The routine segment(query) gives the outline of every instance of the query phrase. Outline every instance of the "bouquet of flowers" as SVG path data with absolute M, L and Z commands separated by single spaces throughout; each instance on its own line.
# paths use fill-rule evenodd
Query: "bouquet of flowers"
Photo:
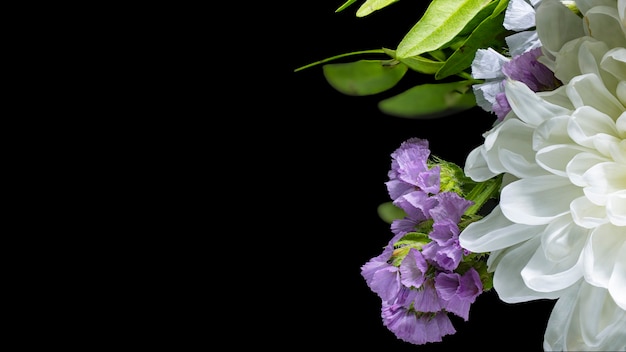
M 449 314 L 468 320 L 471 305 L 481 293 L 493 288 L 504 302 L 513 303 L 544 299 L 556 300 L 544 333 L 544 350 L 626 351 L 626 0 L 432 0 L 424 13 L 394 49 L 369 50 L 338 55 L 297 69 L 322 65 L 325 78 L 336 90 L 349 95 L 374 95 L 391 89 L 411 71 L 433 76 L 434 83 L 421 84 L 379 102 L 379 109 L 390 116 L 416 119 L 445 117 L 478 106 L 494 115 L 493 127 L 483 133 L 484 143 L 468 153 L 464 166 L 457 165 L 431 155 L 428 140 L 416 138 L 405 139 L 393 153 L 386 186 L 391 200 L 379 206 L 379 215 L 389 223 L 393 235 L 380 254 L 362 265 L 361 273 L 368 287 L 380 298 L 382 323 L 400 339 L 418 345 L 438 341 L 455 332 Z M 355 13 L 360 17 L 369 16 L 398 0 L 365 0 Z M 331 61 L 354 55 L 384 55 L 383 59 L 357 60 L 346 64 Z M 341 12 L 357 1 L 348 0 L 336 10 Z

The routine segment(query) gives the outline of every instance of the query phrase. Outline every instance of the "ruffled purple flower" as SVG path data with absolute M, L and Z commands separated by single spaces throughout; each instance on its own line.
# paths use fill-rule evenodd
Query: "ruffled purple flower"
M 407 193 L 414 191 L 419 191 L 432 194 L 439 192 L 440 186 L 440 167 L 429 168 L 428 163 L 428 159 L 430 155 L 429 144 L 427 140 L 416 138 L 410 138 L 401 144 L 391 155 L 392 159 L 391 168 L 388 174 L 389 180 L 386 184 L 391 199 L 395 200 L 399 197 Z
M 456 332 L 449 318 L 445 312 L 441 311 L 437 313 L 427 314 L 417 313 L 398 304 L 389 304 L 383 303 L 381 314 L 383 320 L 383 324 L 400 339 L 407 342 L 415 344 L 423 344 L 431 342 L 438 342 L 442 341 L 442 337 Z
M 457 238 L 448 242 L 443 246 L 434 241 L 423 246 L 422 253 L 439 271 L 452 271 L 456 269 L 462 260 L 464 252 L 462 247 L 461 247 Z
M 479 274 L 474 268 L 471 268 L 462 275 L 455 273 L 449 273 L 443 272 L 439 273 L 435 279 L 435 287 L 438 294 L 445 302 L 445 310 L 451 312 L 467 321 L 469 317 L 469 313 L 470 305 L 475 301 L 476 297 L 482 293 L 483 289 Z

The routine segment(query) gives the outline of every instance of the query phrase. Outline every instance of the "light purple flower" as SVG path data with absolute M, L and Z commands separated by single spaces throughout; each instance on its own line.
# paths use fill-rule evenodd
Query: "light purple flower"
M 440 167 L 438 166 L 429 169 L 427 162 L 430 155 L 429 144 L 427 140 L 416 138 L 410 138 L 402 143 L 391 155 L 392 159 L 391 168 L 388 174 L 389 180 L 386 184 L 391 199 L 395 200 L 399 197 L 409 192 L 418 190 L 427 193 L 435 194 L 439 192 L 440 186 Z
M 430 208 L 429 213 L 435 223 L 444 220 L 449 220 L 455 223 L 458 223 L 465 212 L 474 202 L 465 199 L 456 193 L 454 192 L 442 192 L 432 197 L 437 198 L 437 205 Z
M 383 324 L 400 339 L 407 342 L 415 344 L 424 344 L 430 342 L 437 342 L 442 341 L 442 337 L 456 332 L 449 318 L 445 312 L 441 311 L 437 313 L 426 313 L 428 314 L 417 313 L 398 304 L 389 304 L 383 303 L 381 314 L 383 320 Z
M 437 275 L 435 279 L 435 287 L 438 294 L 445 302 L 445 310 L 449 312 L 453 313 L 467 321 L 469 317 L 469 313 L 470 305 L 475 301 L 476 297 L 482 293 L 483 289 L 479 274 L 474 268 L 470 268 L 467 272 L 462 275 L 455 273 L 448 273 L 442 272 Z
M 443 246 L 434 241 L 427 244 L 422 247 L 422 253 L 427 260 L 432 263 L 441 271 L 452 271 L 457 268 L 462 259 L 464 252 L 457 239 L 448 242 Z
M 405 286 L 410 288 L 411 287 L 419 288 L 425 280 L 425 276 L 428 269 L 428 264 L 420 251 L 414 248 L 411 248 L 406 256 L 400 264 L 399 269 L 401 277 L 401 283 Z

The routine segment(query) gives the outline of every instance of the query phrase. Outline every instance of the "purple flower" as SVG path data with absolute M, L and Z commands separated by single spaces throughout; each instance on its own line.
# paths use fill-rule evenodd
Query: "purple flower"
M 424 344 L 430 342 L 437 342 L 442 341 L 442 337 L 456 332 L 449 318 L 445 312 L 429 313 L 427 314 L 417 313 L 398 304 L 389 304 L 383 303 L 381 313 L 383 320 L 383 324 L 400 339 L 407 342 L 415 344 Z
M 435 279 L 435 287 L 438 294 L 445 302 L 445 310 L 453 313 L 467 321 L 469 313 L 470 305 L 475 301 L 476 297 L 482 293 L 483 286 L 478 273 L 474 268 L 470 268 L 467 272 L 462 275 L 455 273 L 448 273 L 442 272 L 437 275 Z
M 502 73 L 509 79 L 519 81 L 525 84 L 534 92 L 549 91 L 553 90 L 563 84 L 554 76 L 554 74 L 550 69 L 536 59 L 542 54 L 541 48 L 537 47 L 514 57 L 509 61 L 502 65 Z M 496 103 L 491 107 L 498 117 L 499 122 L 511 111 L 511 109 L 503 89 L 496 96 Z M 504 81 L 500 84 L 503 87 Z
M 432 218 L 436 223 L 440 221 L 445 221 L 449 220 L 455 223 L 458 223 L 464 213 L 474 202 L 465 199 L 456 193 L 454 192 L 442 192 L 432 197 L 437 198 L 437 205 L 430 208 L 429 213 Z
M 395 200 L 399 197 L 409 192 L 418 190 L 422 192 L 434 194 L 439 192 L 440 184 L 440 168 L 437 166 L 429 169 L 427 161 L 430 155 L 429 144 L 427 140 L 416 138 L 410 138 L 401 144 L 391 155 L 392 159 L 391 168 L 388 174 L 389 180 L 386 184 L 391 199 Z
M 431 263 L 435 264 L 437 268 L 443 271 L 452 271 L 457 268 L 462 259 L 464 252 L 457 239 L 448 242 L 443 246 L 434 241 L 423 246 L 422 253 Z

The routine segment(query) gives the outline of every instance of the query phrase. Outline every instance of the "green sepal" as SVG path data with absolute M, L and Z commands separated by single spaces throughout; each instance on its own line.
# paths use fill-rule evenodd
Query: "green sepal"
M 469 80 L 464 81 L 441 83 L 429 83 L 416 86 L 396 95 L 379 102 L 378 106 L 381 111 L 387 114 L 394 116 L 408 118 L 428 119 L 437 118 L 454 114 L 464 111 L 476 106 L 476 102 L 475 97 L 471 88 L 473 81 Z
M 360 60 L 355 62 L 347 63 L 327 64 L 323 66 L 323 72 L 326 79 L 331 86 L 337 90 L 347 95 L 358 96 L 374 95 L 385 91 L 395 86 L 402 78 L 409 69 L 406 65 L 396 60 Z

